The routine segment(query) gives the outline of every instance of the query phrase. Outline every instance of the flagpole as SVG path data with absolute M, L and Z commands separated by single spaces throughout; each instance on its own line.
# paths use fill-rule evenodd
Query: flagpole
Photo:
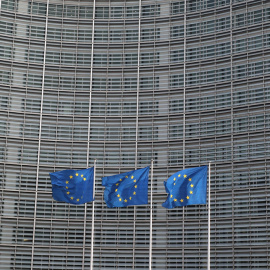
M 210 225 L 211 227 L 210 216 L 210 209 L 211 211 L 210 204 L 210 190 L 211 184 L 210 180 L 211 172 L 211 161 L 209 162 L 208 177 L 208 253 L 207 266 L 207 270 L 210 270 L 210 246 L 211 242 L 210 241 L 211 229 Z
M 151 170 L 150 187 L 150 237 L 149 242 L 150 240 L 149 247 L 149 270 L 152 270 L 152 202 L 153 204 L 152 200 L 153 184 L 153 164 L 154 162 L 152 158 L 151 163 Z
M 90 270 L 93 270 L 93 263 L 94 247 L 94 226 L 95 206 L 95 185 L 96 169 L 96 158 L 94 161 L 94 169 L 93 186 L 93 194 L 92 211 L 92 220 L 91 237 L 91 246 L 90 263 Z

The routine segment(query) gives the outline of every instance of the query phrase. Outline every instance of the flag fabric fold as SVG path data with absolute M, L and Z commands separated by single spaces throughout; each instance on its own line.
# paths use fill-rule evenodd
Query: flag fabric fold
M 180 207 L 195 204 L 206 204 L 207 182 L 207 174 L 208 166 L 199 167 L 186 169 L 185 169 L 176 173 L 169 177 L 167 181 L 164 182 L 165 189 L 168 194 L 167 200 L 161 205 L 166 208 L 171 209 L 175 207 Z
M 86 169 L 80 170 L 66 170 L 50 173 L 51 180 L 52 186 L 52 195 L 54 200 L 74 204 L 83 204 L 94 200 L 93 195 L 94 171 L 94 167 Z
M 102 179 L 102 185 L 105 186 L 104 195 L 104 199 L 106 203 L 109 208 L 118 207 L 124 207 L 132 205 L 137 205 L 148 204 L 148 179 L 149 171 L 150 167 L 144 168 L 116 175 L 104 177 Z

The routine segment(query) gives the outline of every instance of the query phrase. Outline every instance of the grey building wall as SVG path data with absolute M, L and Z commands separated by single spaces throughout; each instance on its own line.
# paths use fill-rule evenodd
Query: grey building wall
M 152 269 L 205 269 L 207 259 L 207 209 L 204 204 L 170 210 L 161 207 L 161 203 L 167 198 L 162 182 L 179 169 L 208 164 L 212 160 L 211 189 L 211 269 L 269 269 L 269 160 L 270 62 L 269 57 L 270 35 L 270 3 L 265 0 L 195 0 L 161 1 L 157 0 L 117 1 L 1 0 L 0 27 L 0 190 L 1 197 L 0 214 L 0 269 L 90 269 L 92 205 L 69 205 L 52 200 L 49 172 L 71 168 L 87 168 L 97 159 L 94 254 L 93 269 L 149 269 L 149 205 L 108 210 L 103 200 L 101 177 L 148 166 L 154 157 L 153 230 L 153 248 Z

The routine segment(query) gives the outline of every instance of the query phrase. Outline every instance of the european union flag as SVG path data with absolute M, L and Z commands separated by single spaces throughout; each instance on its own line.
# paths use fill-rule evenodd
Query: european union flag
M 162 206 L 169 209 L 180 206 L 180 207 L 195 204 L 206 204 L 207 182 L 207 172 L 208 166 L 199 167 L 186 169 L 185 169 L 174 174 L 168 178 L 167 182 L 164 182 L 165 189 L 168 194 L 167 200 L 162 204 Z
M 104 199 L 108 207 L 112 208 L 113 207 L 125 207 L 131 205 L 135 205 L 148 204 L 148 181 L 149 167 L 140 169 L 120 174 L 106 177 L 102 178 L 102 185 L 105 186 L 104 195 Z
M 65 170 L 57 172 L 50 173 L 51 180 L 52 186 L 52 193 L 54 200 L 59 201 L 65 202 L 73 204 L 83 204 L 94 200 L 93 195 L 94 170 L 94 167 L 86 169 L 80 170 Z

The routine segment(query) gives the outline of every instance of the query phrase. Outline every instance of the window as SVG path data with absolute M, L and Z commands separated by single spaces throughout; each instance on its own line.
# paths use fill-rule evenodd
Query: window
M 184 36 L 184 26 L 182 25 L 178 26 L 172 26 L 171 29 L 170 33 L 171 39 L 176 39 L 185 37 Z
M 6 45 L 4 46 L 0 45 L 0 58 L 9 59 L 13 58 L 12 57 L 13 51 L 11 46 Z
M 29 99 L 23 99 L 22 102 L 22 109 L 29 112 L 39 113 L 41 108 L 41 100 L 37 99 L 33 99 L 27 98 Z
M 47 35 L 47 39 L 49 39 L 59 41 L 61 40 L 61 29 L 57 28 L 48 28 Z
M 159 52 L 153 53 L 155 52 L 148 52 L 146 53 L 141 53 L 141 65 L 151 65 L 158 64 L 159 62 Z
M 62 52 L 61 57 L 61 64 L 66 65 L 76 65 L 76 53 L 74 53 Z
M 39 15 L 46 16 L 47 9 L 47 5 L 46 3 L 34 2 L 29 2 L 28 11 L 29 14 Z
M 123 9 L 125 8 L 121 7 L 116 7 L 112 6 L 111 9 L 111 17 L 112 19 L 123 18 Z
M 142 17 L 148 17 L 159 16 L 160 14 L 160 5 L 148 5 L 146 6 L 142 6 Z
M 38 50 L 28 50 L 28 54 L 26 51 L 26 60 L 30 62 L 43 63 L 44 53 L 44 51 Z
M 0 34 L 6 34 L 13 35 L 11 34 L 15 33 L 16 24 L 15 24 L 8 22 L 0 21 Z
M 0 83 L 3 84 L 11 84 L 12 76 L 11 72 L 7 71 L 0 70 Z
M 180 14 L 184 13 L 184 1 L 180 2 L 175 2 L 171 3 L 171 14 L 173 15 Z
M 130 54 L 125 54 L 125 63 L 123 63 L 127 66 L 132 65 L 137 65 L 138 63 L 138 54 L 136 53 L 128 53 Z
M 37 74 L 25 74 L 24 77 L 24 85 L 28 86 L 26 87 L 31 87 L 40 88 L 42 85 L 42 76 Z
M 153 28 L 149 29 L 142 29 L 142 37 L 141 35 L 142 41 L 147 41 L 158 40 L 160 37 L 160 28 Z
M 46 54 L 46 63 L 54 64 L 58 64 L 59 66 L 60 62 L 60 52 L 47 51 Z
M 86 18 L 84 19 L 92 18 L 93 16 L 93 7 L 81 6 L 79 8 L 79 17 L 83 19 Z
M 95 15 L 96 19 L 108 19 L 109 17 L 109 7 L 96 7 L 96 11 Z
M 129 18 L 138 18 L 139 16 L 139 6 L 130 6 L 132 7 L 127 7 L 126 10 L 126 17 Z
M 63 5 L 59 5 L 51 4 L 50 2 L 49 6 L 49 10 L 48 12 L 49 16 L 56 17 L 62 17 L 63 11 Z
M 94 66 L 105 66 L 106 68 L 107 64 L 107 54 L 94 54 L 93 63 Z
M 126 78 L 128 77 L 124 78 L 124 89 L 130 91 L 136 91 L 137 87 L 137 78 Z
M 172 88 L 176 88 L 183 87 L 184 85 L 184 76 L 181 74 L 177 74 L 175 75 L 171 75 L 170 78 L 170 87 Z
M 183 111 L 183 100 L 181 99 L 172 99 L 171 101 L 170 99 L 169 106 L 169 112 L 172 114 L 178 113 L 182 113 Z
M 123 34 L 122 30 L 111 30 L 110 33 L 110 41 L 113 42 L 119 43 L 123 41 Z
M 2 0 L 1 4 L 1 8 L 2 10 L 15 11 L 15 0 Z
M 159 77 L 141 77 L 140 80 L 140 87 L 142 90 L 151 89 L 158 89 L 159 87 Z
M 171 51 L 171 55 L 170 60 L 171 58 L 171 63 L 176 63 L 183 62 L 184 60 L 184 50 L 180 49 L 182 50 L 175 50 Z
M 65 5 L 64 8 L 64 17 L 73 18 L 77 18 L 78 16 L 79 7 L 77 6 L 73 6 Z
M 134 42 L 138 41 L 138 30 L 136 29 L 127 29 L 126 32 L 126 41 L 129 42 Z
M 158 102 L 152 101 L 143 101 L 145 102 L 140 102 L 139 107 L 139 113 L 143 115 L 144 114 L 146 115 L 151 114 L 149 115 L 153 114 L 157 114 L 158 112 Z
M 106 78 L 93 78 L 92 85 L 92 89 L 95 90 L 101 90 L 105 91 L 106 89 Z
M 108 40 L 108 31 L 106 30 L 97 30 L 96 28 L 95 33 L 95 41 L 100 42 L 107 42 Z

